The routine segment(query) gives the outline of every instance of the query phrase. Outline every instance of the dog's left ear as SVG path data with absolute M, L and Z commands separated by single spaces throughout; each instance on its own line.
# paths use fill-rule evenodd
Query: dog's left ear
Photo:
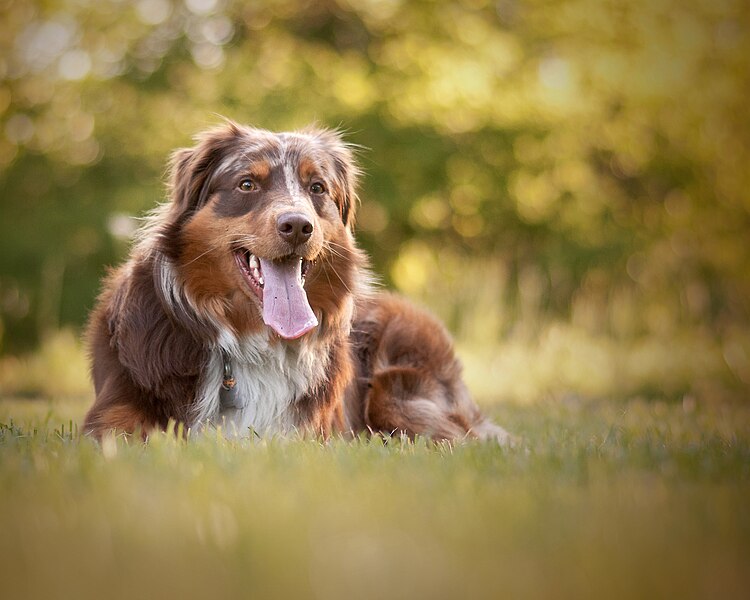
M 335 180 L 336 180 L 335 200 L 338 206 L 342 221 L 349 229 L 353 228 L 357 206 L 359 201 L 357 194 L 357 186 L 361 172 L 356 163 L 352 146 L 344 141 L 338 132 L 329 130 L 315 130 L 312 134 L 322 145 L 324 150 L 332 160 Z

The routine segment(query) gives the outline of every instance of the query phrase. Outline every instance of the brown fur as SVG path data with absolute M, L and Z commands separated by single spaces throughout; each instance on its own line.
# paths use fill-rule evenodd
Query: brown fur
M 356 246 L 351 232 L 355 214 L 357 169 L 350 150 L 335 133 L 314 129 L 292 134 L 276 134 L 231 123 L 201 135 L 195 148 L 178 150 L 171 161 L 170 201 L 154 213 L 126 263 L 108 277 L 88 327 L 96 399 L 85 420 L 85 430 L 98 438 L 108 430 L 134 431 L 166 428 L 169 419 L 194 427 L 198 410 L 211 410 L 218 396 L 206 382 L 227 339 L 243 340 L 269 331 L 261 316 L 261 302 L 241 274 L 233 253 L 246 250 L 270 260 L 295 255 L 310 261 L 305 283 L 308 302 L 319 320 L 318 328 L 296 341 L 270 336 L 267 350 L 310 347 L 324 375 L 308 382 L 289 407 L 293 428 L 326 436 L 334 433 L 366 430 L 429 436 L 435 439 L 490 438 L 505 441 L 508 435 L 483 417 L 465 389 L 450 338 L 439 322 L 402 299 L 386 293 L 374 293 L 369 286 L 366 257 Z M 293 243 L 279 234 L 279 219 L 292 209 L 314 225 L 308 240 Z M 243 178 L 253 180 L 251 192 L 238 184 Z
M 358 360 L 358 384 L 353 395 L 354 404 L 359 399 L 365 425 L 374 430 L 389 432 L 402 432 L 412 437 L 415 433 L 439 439 L 453 439 L 465 437 L 482 437 L 489 424 L 471 399 L 461 377 L 461 366 L 455 355 L 449 334 L 436 319 L 403 299 L 391 294 L 383 293 L 366 304 L 354 324 L 352 336 Z

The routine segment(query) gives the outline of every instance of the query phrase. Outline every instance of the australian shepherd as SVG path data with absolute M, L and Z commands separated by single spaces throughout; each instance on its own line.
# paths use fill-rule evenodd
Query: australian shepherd
M 194 430 L 220 426 L 229 434 L 283 435 L 295 432 L 325 437 L 367 431 L 446 439 L 481 438 L 507 442 L 508 434 L 481 414 L 465 387 L 449 335 L 439 321 L 397 296 L 376 290 L 369 279 L 367 258 L 353 240 L 358 172 L 351 149 L 336 132 L 314 129 L 282 134 L 229 123 L 200 135 L 194 148 L 176 150 L 170 161 L 169 199 L 147 218 L 127 261 L 108 276 L 89 324 L 88 333 L 96 398 L 85 419 L 85 431 L 98 438 L 110 431 L 147 434 L 174 421 Z

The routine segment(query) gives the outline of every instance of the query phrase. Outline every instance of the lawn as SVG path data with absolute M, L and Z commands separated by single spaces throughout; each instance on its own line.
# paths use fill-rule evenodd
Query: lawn
M 147 445 L 120 440 L 100 447 L 74 434 L 86 401 L 4 400 L 0 402 L 0 592 L 2 598 L 286 597 L 295 598 L 750 598 L 750 406 L 652 402 L 497 404 L 488 409 L 500 423 L 524 439 L 518 448 L 506 449 L 474 443 L 450 446 L 416 442 L 277 440 L 231 442 L 206 436 L 185 442 L 158 435 Z

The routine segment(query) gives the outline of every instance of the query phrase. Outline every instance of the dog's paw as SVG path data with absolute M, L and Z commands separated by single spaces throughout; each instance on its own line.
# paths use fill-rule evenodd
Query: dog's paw
M 501 427 L 497 425 L 488 419 L 484 419 L 473 427 L 471 432 L 477 439 L 496 443 L 502 447 L 511 448 L 515 448 L 520 446 L 521 438 L 511 434 Z

